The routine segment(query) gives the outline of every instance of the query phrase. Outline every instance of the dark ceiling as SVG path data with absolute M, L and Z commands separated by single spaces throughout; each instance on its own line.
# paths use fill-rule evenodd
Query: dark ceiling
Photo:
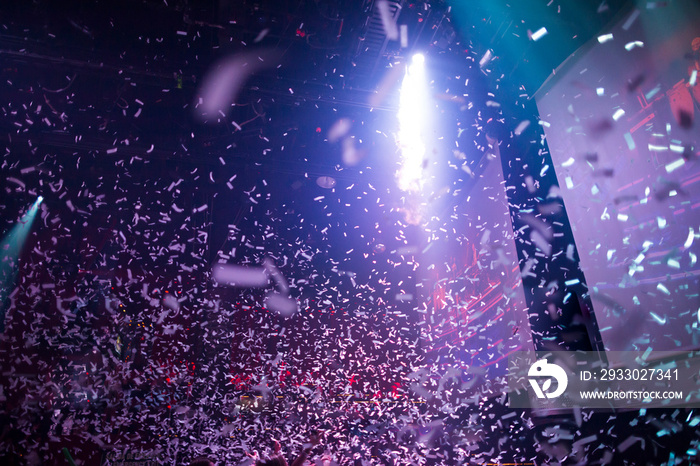
M 463 2 L 386 2 L 390 12 L 397 11 L 396 24 L 408 26 L 407 48 L 385 36 L 376 2 L 262 1 L 221 1 L 11 2 L 3 5 L 0 44 L 3 106 L 2 135 L 23 166 L 37 166 L 37 173 L 50 169 L 73 190 L 104 177 L 101 188 L 126 182 L 142 187 L 140 197 L 148 197 L 147 186 L 184 179 L 195 184 L 200 198 L 189 202 L 209 203 L 213 197 L 226 198 L 227 211 L 214 210 L 218 219 L 235 217 L 231 209 L 256 182 L 266 180 L 286 210 L 296 200 L 303 204 L 317 196 L 316 177 L 330 174 L 345 187 L 362 180 L 390 190 L 386 175 L 396 169 L 388 154 L 395 153 L 394 135 L 398 84 L 384 77 L 418 50 L 429 56 L 431 84 L 443 119 L 437 131 L 447 147 L 456 138 L 477 151 L 468 158 L 476 166 L 486 145 L 480 130 L 488 117 L 484 103 L 505 88 L 523 88 L 530 96 L 564 58 L 598 31 L 620 9 L 623 2 L 584 2 L 532 1 L 509 4 L 499 1 Z M 203 79 L 220 61 L 248 53 L 271 56 L 268 64 L 246 78 L 226 114 L 197 118 L 197 104 Z M 342 117 L 352 121 L 349 143 L 328 142 L 328 130 Z M 356 166 L 344 165 L 342 155 L 351 146 L 366 157 Z M 535 43 L 527 34 L 546 26 L 548 34 Z M 480 68 L 479 61 L 490 49 L 493 60 Z M 9 207 L 3 216 L 11 223 L 18 213 Z M 226 189 L 226 182 L 239 173 L 235 189 Z M 450 162 L 436 157 L 435 163 L 445 167 Z M 23 191 L 10 183 L 5 191 Z M 129 197 L 129 203 L 145 201 Z
M 368 119 L 369 97 L 376 91 L 389 64 L 398 64 L 417 50 L 428 54 L 436 67 L 434 87 L 440 93 L 446 81 L 460 74 L 468 76 L 472 67 L 490 48 L 495 58 L 489 67 L 501 73 L 487 85 L 495 88 L 499 79 L 523 86 L 532 94 L 557 65 L 607 23 L 623 2 L 580 2 L 562 7 L 558 2 L 530 1 L 509 5 L 499 1 L 459 3 L 452 6 L 445 2 L 388 3 L 400 10 L 396 23 L 408 25 L 408 48 L 401 48 L 398 41 L 389 41 L 384 34 L 377 8 L 371 1 L 354 3 L 302 1 L 298 2 L 127 2 L 20 2 L 4 6 L 1 41 L 4 73 L 14 84 L 3 92 L 18 90 L 43 94 L 64 120 L 38 126 L 45 133 L 69 132 L 109 140 L 96 150 L 110 148 L 113 134 L 134 144 L 155 145 L 157 150 L 180 152 L 186 140 L 186 153 L 219 153 L 234 143 L 255 157 L 264 144 L 256 144 L 262 131 L 268 139 L 292 128 L 305 143 L 314 140 L 314 129 L 322 127 L 317 139 L 323 139 L 330 123 L 330 107 L 339 115 Z M 203 77 L 220 58 L 248 52 L 275 51 L 275 66 L 267 66 L 246 82 L 227 118 L 204 125 L 193 122 L 192 107 Z M 375 110 L 395 111 L 395 99 L 388 98 L 374 105 Z M 549 34 L 535 43 L 527 34 L 545 26 Z

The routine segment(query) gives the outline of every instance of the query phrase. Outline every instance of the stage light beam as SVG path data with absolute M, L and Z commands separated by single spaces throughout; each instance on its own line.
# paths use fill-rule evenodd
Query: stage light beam
M 426 149 L 423 137 L 427 123 L 426 116 L 428 111 L 427 98 L 427 84 L 425 74 L 425 57 L 421 54 L 415 54 L 408 68 L 402 83 L 398 116 L 399 124 L 398 142 L 401 154 L 401 163 L 397 175 L 397 182 L 400 189 L 404 191 L 415 192 L 419 191 L 423 184 L 423 168 Z
M 20 219 L 5 237 L 0 242 L 0 333 L 3 333 L 5 328 L 5 316 L 8 305 L 7 299 L 14 288 L 15 277 L 19 269 L 19 261 L 22 249 L 31 230 L 32 223 L 39 210 L 39 206 L 43 200 L 43 196 L 39 196 L 29 209 Z

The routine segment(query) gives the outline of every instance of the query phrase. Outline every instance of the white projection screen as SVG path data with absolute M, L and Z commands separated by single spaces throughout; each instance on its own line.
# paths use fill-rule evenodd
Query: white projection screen
M 700 1 L 682 0 L 666 2 L 642 2 L 619 17 L 615 24 L 574 54 L 557 70 L 537 93 L 536 100 L 568 214 L 605 347 L 609 351 L 646 350 L 681 350 L 699 347 L 700 291 L 700 173 L 700 77 L 692 71 L 700 66 L 700 39 Z

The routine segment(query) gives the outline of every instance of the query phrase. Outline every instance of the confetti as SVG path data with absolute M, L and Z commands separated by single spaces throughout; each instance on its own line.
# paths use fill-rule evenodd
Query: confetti
M 539 28 L 536 32 L 532 33 L 531 38 L 533 41 L 537 41 L 543 37 L 547 34 L 547 31 L 545 27 Z
M 223 284 L 240 287 L 262 287 L 267 286 L 269 280 L 265 269 L 261 267 L 247 267 L 231 265 L 220 265 L 215 266 L 212 271 L 212 276 L 216 282 Z
M 350 120 L 346 118 L 341 118 L 333 124 L 333 125 L 328 131 L 328 139 L 331 143 L 335 142 L 339 140 L 347 135 L 351 128 L 352 124 Z
M 227 115 L 230 107 L 236 99 L 244 84 L 252 74 L 267 67 L 273 67 L 277 55 L 273 49 L 263 49 L 255 53 L 243 53 L 220 60 L 205 76 L 200 91 L 200 96 L 195 106 L 195 113 L 201 120 L 208 121 L 214 118 L 218 118 L 220 114 Z
M 529 126 L 530 122 L 529 120 L 525 120 L 521 122 L 520 122 L 514 131 L 515 136 L 520 136 L 527 127 Z
M 600 36 L 598 36 L 598 42 L 602 44 L 603 43 L 613 40 L 613 35 L 612 33 L 608 33 Z
M 400 24 L 400 42 L 401 48 L 408 48 L 408 27 L 406 24 L 402 24 L 401 26 Z
M 615 121 L 619 120 L 623 115 L 624 117 L 625 111 L 622 109 L 617 109 L 613 115 L 613 120 Z
M 683 166 L 686 162 L 684 158 L 680 158 L 664 166 L 667 173 L 670 173 Z
M 125 13 L 86 6 L 44 27 L 19 16 L 3 15 L 6 37 L 3 72 L 3 219 L 9 232 L 39 195 L 44 196 L 13 285 L 0 287 L 1 300 L 9 306 L 2 333 L 4 421 L 3 449 L 27 464 L 59 464 L 64 443 L 79 464 L 186 463 L 199 454 L 216 458 L 216 464 L 253 464 L 270 456 L 275 438 L 289 458 L 310 444 L 308 434 L 319 430 L 324 438 L 308 459 L 328 465 L 377 463 L 379 457 L 392 464 L 598 464 L 659 462 L 685 464 L 697 456 L 698 413 L 690 409 L 623 411 L 607 414 L 576 407 L 567 423 L 510 408 L 503 378 L 508 354 L 535 343 L 554 349 L 571 335 L 548 335 L 547 325 L 579 327 L 593 311 L 605 344 L 684 347 L 698 331 L 700 315 L 690 277 L 696 270 L 696 169 L 693 134 L 665 113 L 673 83 L 696 85 L 697 73 L 686 75 L 687 42 L 665 57 L 682 68 L 671 77 L 636 59 L 659 55 L 659 45 L 642 25 L 658 23 L 674 4 L 625 11 L 609 2 L 574 10 L 552 0 L 542 5 L 572 27 L 563 33 L 511 8 L 513 24 L 489 39 L 502 18 L 459 6 L 382 0 L 351 12 L 338 3 L 250 5 L 205 12 L 160 1 L 158 21 L 127 21 L 146 11 L 138 1 Z M 425 111 L 425 153 L 419 163 L 426 177 L 420 189 L 406 194 L 395 187 L 398 90 L 410 55 L 425 52 L 431 107 Z M 534 61 L 532 54 L 547 41 L 589 43 L 561 68 L 558 52 Z M 538 110 L 541 95 L 556 91 L 563 82 L 567 95 L 556 97 L 561 113 Z M 516 70 L 499 40 L 526 47 Z M 78 36 L 90 53 L 89 64 L 64 47 Z M 599 48 L 610 54 L 610 66 L 586 59 Z M 547 87 L 531 81 L 554 70 Z M 36 57 L 59 62 L 55 67 L 35 65 Z M 586 304 L 571 322 L 569 308 Z M 465 29 L 455 27 L 473 13 Z
M 683 245 L 684 249 L 688 249 L 692 246 L 695 236 L 695 235 L 693 227 L 689 227 L 689 230 L 688 235 Z
M 264 302 L 264 306 L 274 311 L 287 318 L 293 316 L 298 310 L 298 305 L 294 299 L 277 292 L 272 291 L 266 294 Z

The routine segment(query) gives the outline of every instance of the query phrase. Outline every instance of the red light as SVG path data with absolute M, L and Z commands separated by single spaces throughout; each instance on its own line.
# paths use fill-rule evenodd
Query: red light
M 167 383 L 170 383 L 170 378 L 168 378 L 170 377 L 166 378 Z
M 320 133 L 321 131 L 321 127 L 317 127 L 316 129 L 316 133 Z

